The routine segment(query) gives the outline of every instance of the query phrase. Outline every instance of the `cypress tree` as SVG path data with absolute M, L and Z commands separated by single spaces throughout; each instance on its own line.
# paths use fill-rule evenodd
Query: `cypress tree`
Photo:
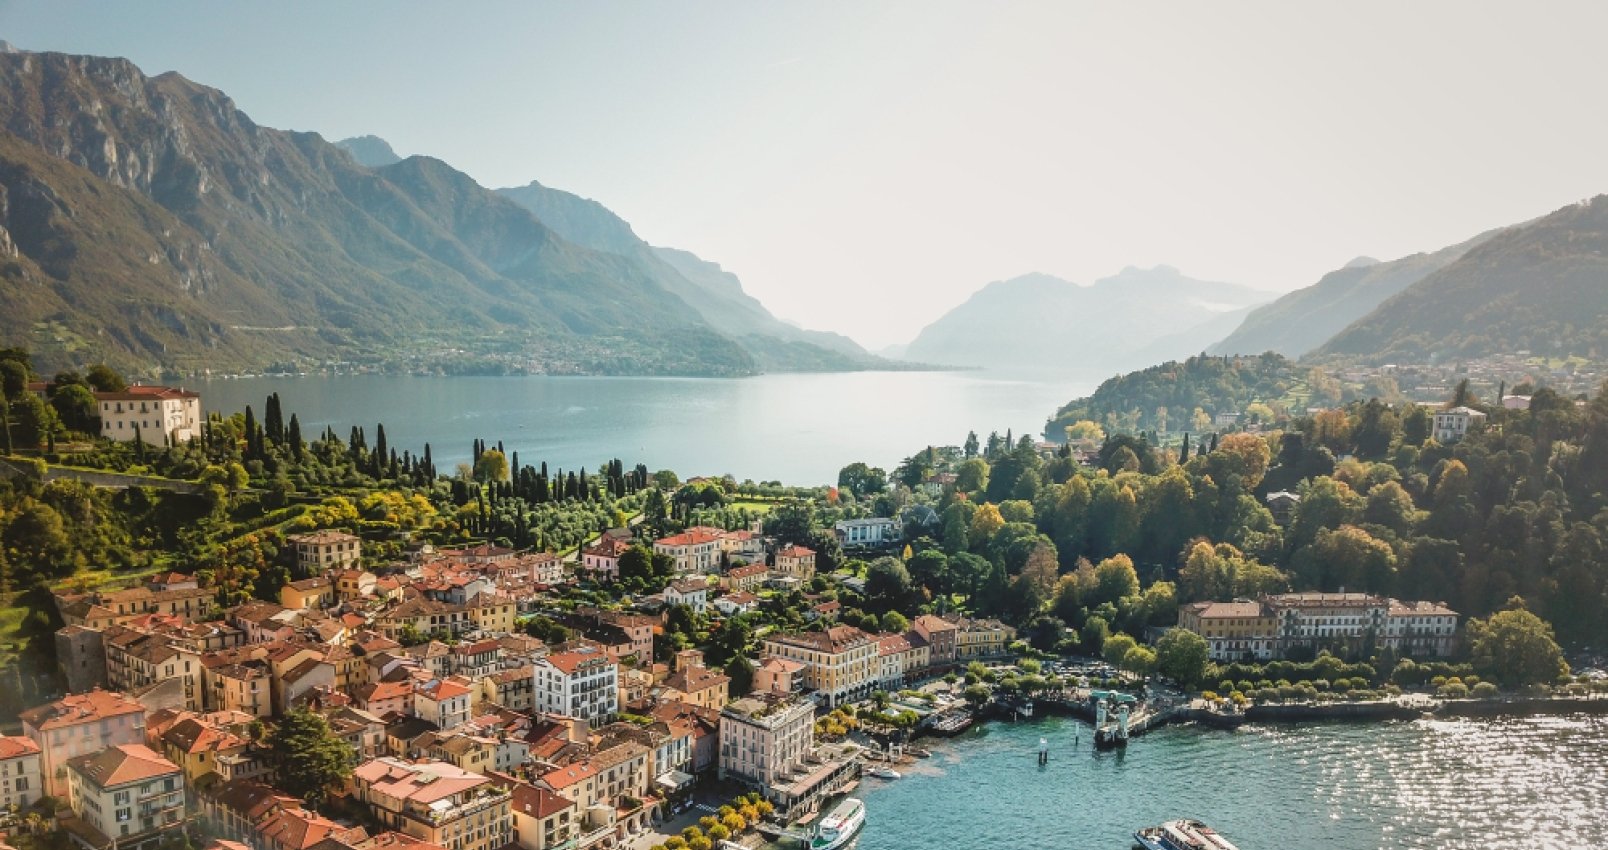
M 288 438 L 292 457 L 298 461 L 302 459 L 304 451 L 304 443 L 298 416 L 293 413 L 289 421 Z
M 1209 451 L 1216 451 L 1218 443 L 1218 433 L 1214 432 L 1212 435 L 1210 448 Z
M 375 446 L 375 452 L 383 462 L 389 455 L 388 446 L 383 423 L 378 423 L 377 428 Z
M 267 439 L 275 445 L 281 445 L 285 439 L 285 428 L 279 396 L 276 391 L 268 396 L 265 403 L 264 425 Z
M 245 409 L 245 420 L 244 435 L 246 439 L 246 459 L 251 459 L 253 456 L 253 451 L 252 440 L 257 428 L 256 420 L 252 407 L 247 405 Z
M 1182 445 L 1179 456 L 1179 464 L 1187 462 L 1190 457 L 1190 453 L 1189 434 L 1186 432 L 1183 436 Z

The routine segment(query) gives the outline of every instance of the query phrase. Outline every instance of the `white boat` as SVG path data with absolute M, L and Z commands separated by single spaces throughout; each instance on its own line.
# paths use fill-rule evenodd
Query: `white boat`
M 880 766 L 869 770 L 868 775 L 876 778 L 888 780 L 893 780 L 902 778 L 900 773 L 888 767 Z
M 810 850 L 838 850 L 852 841 L 864 824 L 865 814 L 865 806 L 861 800 L 854 798 L 845 798 L 820 821 L 815 834 L 809 845 Z
M 1145 850 L 1238 850 L 1235 845 L 1211 828 L 1198 820 L 1181 819 L 1167 822 L 1160 826 L 1141 829 L 1134 833 L 1135 844 Z

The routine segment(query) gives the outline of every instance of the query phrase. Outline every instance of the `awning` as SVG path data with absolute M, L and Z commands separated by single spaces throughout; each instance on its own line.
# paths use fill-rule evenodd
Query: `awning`
M 655 781 L 656 785 L 671 792 L 678 791 L 690 785 L 695 781 L 695 777 L 687 773 L 677 770 L 672 770 L 657 777 Z

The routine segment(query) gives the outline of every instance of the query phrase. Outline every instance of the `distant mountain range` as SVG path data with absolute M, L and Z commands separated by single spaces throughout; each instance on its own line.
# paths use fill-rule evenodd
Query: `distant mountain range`
M 1030 274 L 989 284 L 926 328 L 904 349 L 904 356 L 925 362 L 1051 374 L 1093 369 L 1119 371 L 1202 351 L 1233 329 L 1249 308 L 1275 297 L 1269 293 L 1234 284 L 1191 279 L 1168 265 L 1149 269 L 1127 268 L 1118 274 L 1083 286 L 1045 274 Z
M 222 93 L 171 73 L 149 78 L 128 60 L 0 49 L 0 297 L 0 340 L 33 348 L 41 368 L 54 369 L 104 361 L 136 375 L 294 368 L 333 362 L 412 370 L 504 372 L 742 375 L 768 369 L 860 368 L 883 363 L 833 335 L 814 336 L 775 320 L 733 282 L 693 282 L 601 206 L 551 190 L 506 195 L 484 188 L 446 163 L 426 157 L 399 158 L 383 140 L 367 136 L 334 146 L 317 135 L 257 126 Z

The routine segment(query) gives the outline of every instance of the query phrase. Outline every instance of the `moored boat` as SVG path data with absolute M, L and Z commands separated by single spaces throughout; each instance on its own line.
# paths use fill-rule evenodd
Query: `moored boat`
M 1181 819 L 1166 822 L 1159 826 L 1140 829 L 1134 833 L 1136 846 L 1145 850 L 1238 850 L 1235 845 L 1201 821 L 1189 819 Z
M 865 814 L 865 806 L 861 800 L 854 798 L 845 798 L 824 817 L 818 826 L 814 837 L 809 844 L 810 850 L 837 850 L 847 845 L 855 836 L 864 824 Z
M 879 779 L 892 780 L 901 778 L 901 774 L 891 768 L 883 766 L 879 766 L 867 771 L 868 775 Z

